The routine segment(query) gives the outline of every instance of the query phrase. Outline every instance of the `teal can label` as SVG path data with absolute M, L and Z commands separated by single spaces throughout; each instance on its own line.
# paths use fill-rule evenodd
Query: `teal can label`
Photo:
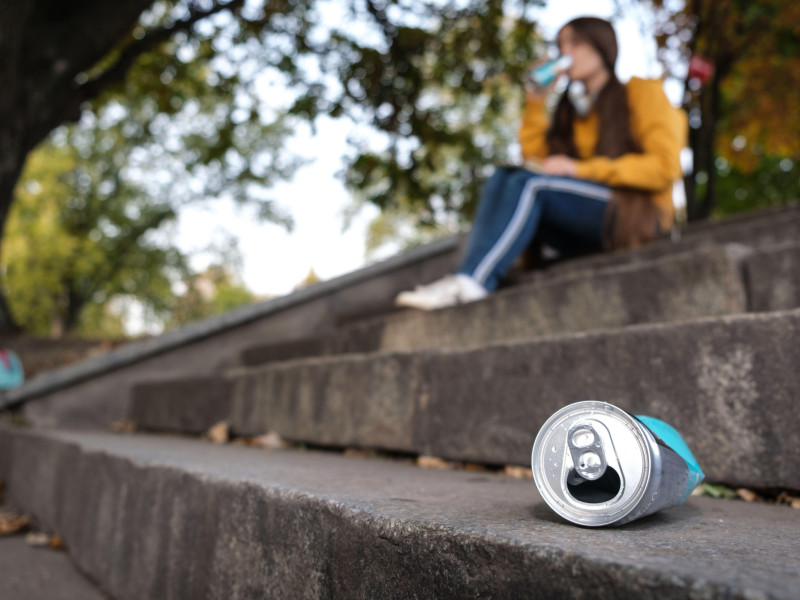
M 558 411 L 548 419 L 541 429 L 533 445 L 531 463 L 535 484 L 546 503 L 559 515 L 576 524 L 592 527 L 623 524 L 683 502 L 703 479 L 703 473 L 684 440 L 674 428 L 661 420 L 645 416 L 634 416 L 609 403 L 589 400 L 572 404 Z

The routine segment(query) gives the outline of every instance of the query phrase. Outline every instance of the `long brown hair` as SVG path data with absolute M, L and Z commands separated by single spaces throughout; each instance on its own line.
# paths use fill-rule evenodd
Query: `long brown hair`
M 625 87 L 616 76 L 614 69 L 618 51 L 617 38 L 609 21 L 592 17 L 580 17 L 569 22 L 563 27 L 570 27 L 580 39 L 590 44 L 600 55 L 609 73 L 609 78 L 595 100 L 599 123 L 598 141 L 594 154 L 614 158 L 629 153 L 641 152 L 641 148 L 631 131 L 629 106 Z M 635 247 L 652 240 L 658 233 L 659 211 L 650 193 L 630 188 L 613 188 L 611 201 L 606 211 L 603 240 L 605 248 Z M 557 105 L 547 136 L 550 154 L 564 154 L 576 159 L 580 158 L 574 140 L 573 125 L 578 113 L 565 91 Z

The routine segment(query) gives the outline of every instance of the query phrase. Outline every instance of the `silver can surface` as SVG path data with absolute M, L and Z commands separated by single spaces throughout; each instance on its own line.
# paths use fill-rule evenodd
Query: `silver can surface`
M 574 403 L 556 412 L 543 425 L 533 445 L 531 464 L 535 483 L 544 500 L 557 514 L 574 523 L 586 526 L 620 525 L 683 502 L 703 478 L 703 474 L 682 438 L 674 429 L 662 421 L 648 417 L 636 417 L 611 404 L 592 400 Z

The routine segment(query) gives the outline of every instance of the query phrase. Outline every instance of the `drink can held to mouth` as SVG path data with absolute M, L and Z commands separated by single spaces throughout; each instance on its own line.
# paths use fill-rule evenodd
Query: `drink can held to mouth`
M 555 79 L 559 72 L 566 70 L 572 65 L 572 57 L 568 55 L 563 55 L 558 58 L 547 62 L 532 69 L 529 74 L 529 78 L 534 85 L 543 88 L 549 85 Z
M 535 483 L 543 499 L 557 514 L 574 523 L 591 527 L 623 524 L 683 502 L 705 477 L 681 435 L 668 424 L 652 417 L 634 416 L 613 405 L 598 401 L 582 401 L 564 407 L 547 420 L 536 437 L 532 452 L 532 470 Z

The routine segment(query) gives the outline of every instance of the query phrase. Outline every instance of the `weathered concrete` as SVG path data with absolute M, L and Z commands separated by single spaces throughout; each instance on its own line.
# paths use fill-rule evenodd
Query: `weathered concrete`
M 524 340 L 546 335 L 615 328 L 638 323 L 670 322 L 746 311 L 746 294 L 741 275 L 741 259 L 747 252 L 740 247 L 726 246 L 670 256 L 648 263 L 619 266 L 574 276 L 566 276 L 529 286 L 520 286 L 502 291 L 482 301 L 435 312 L 409 311 L 386 319 L 380 349 L 384 351 L 407 350 L 429 347 L 460 348 L 501 341 Z
M 764 311 L 785 310 L 800 307 L 800 243 L 795 241 L 755 252 L 745 260 L 746 276 L 748 283 L 751 310 L 758 311 Z
M 77 570 L 65 552 L 43 548 L 32 547 L 26 542 L 24 534 L 11 537 L 0 537 L 0 598 L 7 600 L 109 600 L 108 596 L 103 593 Z
M 412 350 L 424 348 L 461 348 L 502 341 L 530 339 L 545 335 L 620 327 L 637 323 L 671 322 L 709 316 L 746 312 L 747 298 L 742 273 L 742 261 L 750 251 L 744 247 L 732 244 L 672 255 L 651 261 L 611 267 L 588 272 L 572 273 L 502 290 L 479 302 L 432 312 L 409 310 L 383 317 L 363 320 L 341 328 L 335 333 L 288 344 L 284 349 L 273 343 L 248 349 L 242 359 L 244 366 L 304 356 L 362 352 Z
M 11 497 L 62 534 L 76 563 L 119 600 L 159 598 L 429 598 L 527 597 L 556 598 L 795 598 L 800 584 L 800 514 L 788 508 L 700 498 L 621 528 L 597 530 L 574 527 L 557 518 L 542 502 L 532 483 L 486 473 L 423 470 L 395 461 L 359 459 L 309 452 L 267 452 L 181 440 L 89 433 L 27 432 L 0 430 L 0 444 L 11 451 L 0 455 L 0 472 L 8 478 Z
M 346 355 L 338 358 L 326 358 L 280 363 L 232 378 L 236 383 L 230 418 L 233 428 L 241 434 L 258 434 L 271 430 L 294 440 L 338 447 L 372 447 L 395 451 L 417 452 L 419 448 L 419 431 L 423 424 L 419 419 L 424 411 L 421 407 L 422 361 L 428 359 L 427 354 Z
M 527 464 L 534 434 L 551 413 L 570 402 L 587 399 L 606 400 L 634 413 L 654 415 L 673 424 L 684 434 L 710 480 L 750 486 L 800 488 L 800 431 L 796 420 L 797 393 L 800 388 L 800 310 L 786 312 L 705 319 L 681 324 L 636 326 L 613 331 L 559 336 L 526 343 L 506 343 L 465 351 L 435 351 L 299 360 L 239 372 L 232 414 L 233 430 L 243 434 L 257 434 L 271 429 L 292 440 L 335 445 L 375 446 L 462 460 L 502 464 Z
M 155 431 L 167 431 L 194 434 L 204 433 L 215 424 L 229 418 L 231 396 L 233 387 L 230 381 L 221 376 L 200 376 L 192 378 L 145 382 L 134 385 L 131 394 L 131 406 L 128 420 L 132 421 L 141 429 Z
M 563 274 L 569 272 L 589 271 L 614 265 L 630 264 L 657 259 L 676 252 L 685 252 L 715 245 L 734 243 L 747 246 L 754 249 L 794 242 L 800 237 L 800 203 L 761 211 L 756 211 L 719 220 L 694 223 L 677 233 L 674 239 L 667 237 L 659 239 L 647 246 L 633 250 L 623 250 L 611 253 L 596 254 L 554 262 L 544 269 L 520 275 L 523 281 L 546 278 L 554 274 Z

